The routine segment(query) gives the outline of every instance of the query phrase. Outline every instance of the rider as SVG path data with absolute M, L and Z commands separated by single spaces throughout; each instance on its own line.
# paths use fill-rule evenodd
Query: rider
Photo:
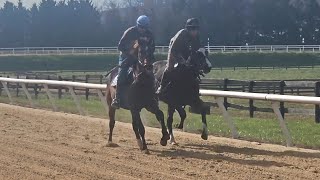
M 170 75 L 176 63 L 185 63 L 190 56 L 192 52 L 199 50 L 200 46 L 199 27 L 200 29 L 199 20 L 196 18 L 191 18 L 187 20 L 187 21 L 184 29 L 181 30 L 171 39 L 169 47 L 167 67 L 163 75 L 162 79 L 161 84 L 157 92 L 157 94 L 161 95 L 164 91 L 164 90 L 169 83 L 171 78 L 170 79 Z
M 134 57 L 130 52 L 132 50 L 133 44 L 136 41 L 143 41 L 148 43 L 149 50 L 152 55 L 154 53 L 155 47 L 153 35 L 151 31 L 149 29 L 150 24 L 150 20 L 147 16 L 143 15 L 138 18 L 136 22 L 136 26 L 131 27 L 127 30 L 124 33 L 119 43 L 118 48 L 118 49 L 121 53 L 120 52 L 119 63 L 119 73 L 118 77 L 116 95 L 111 105 L 115 108 L 118 109 L 120 108 L 120 99 L 122 88 L 126 81 L 128 71 L 130 67 L 138 61 L 138 57 Z

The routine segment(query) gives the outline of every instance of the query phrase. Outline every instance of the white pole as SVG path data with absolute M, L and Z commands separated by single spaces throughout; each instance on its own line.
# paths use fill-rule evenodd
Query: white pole
M 32 98 L 29 92 L 28 91 L 28 90 L 25 83 L 22 83 L 21 85 L 23 89 L 23 90 L 27 97 L 29 101 L 30 106 L 33 108 L 34 108 L 34 104 L 32 100 Z
M 85 114 L 82 108 L 81 107 L 80 102 L 77 96 L 74 91 L 73 87 L 71 86 L 68 87 L 68 88 L 73 98 L 78 110 L 80 114 L 81 115 L 85 115 Z
M 287 146 L 290 147 L 294 146 L 293 145 L 292 142 L 292 138 L 288 129 L 285 121 L 279 109 L 279 106 L 277 102 L 272 102 L 272 107 L 274 112 L 278 118 L 283 135 L 285 137 Z
M 44 86 L 46 92 L 49 99 L 49 101 L 50 101 L 54 111 L 57 111 L 58 109 L 54 102 L 53 96 L 52 95 L 47 84 L 42 85 Z
M 97 92 L 100 99 L 107 113 L 108 113 L 108 105 L 106 99 L 107 98 L 103 95 L 102 90 L 97 89 Z
M 232 135 L 232 136 L 234 139 L 238 139 L 239 138 L 239 134 L 230 115 L 226 109 L 223 102 L 224 98 L 219 97 L 215 97 L 216 102 L 218 105 L 223 114 L 223 116 L 225 120 L 231 131 Z
M 12 96 L 11 95 L 8 88 L 7 83 L 2 81 L 3 82 L 1 82 L 9 99 L 11 105 L 12 104 L 13 104 Z

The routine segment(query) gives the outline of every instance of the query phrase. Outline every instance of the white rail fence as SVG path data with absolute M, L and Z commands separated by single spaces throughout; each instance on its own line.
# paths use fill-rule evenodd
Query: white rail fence
M 266 101 L 270 102 L 274 112 L 279 121 L 280 126 L 284 137 L 286 141 L 287 146 L 293 146 L 292 138 L 288 129 L 285 121 L 279 109 L 279 102 L 298 103 L 305 104 L 309 104 L 320 105 L 320 97 L 293 96 L 283 95 L 264 94 L 258 93 L 233 92 L 229 91 L 205 90 L 200 90 L 201 96 L 210 96 L 215 98 L 215 102 L 217 103 L 220 110 L 222 111 L 224 119 L 231 131 L 233 138 L 239 138 L 239 134 L 235 126 L 231 116 L 226 109 L 224 105 L 224 97 L 232 98 L 257 100 Z M 0 81 L 12 105 L 14 103 L 10 92 L 8 88 L 7 83 L 18 83 L 22 86 L 23 90 L 29 101 L 31 107 L 35 107 L 32 97 L 29 92 L 27 88 L 28 84 L 39 84 L 43 85 L 49 100 L 51 102 L 53 110 L 57 111 L 57 107 L 53 96 L 50 90 L 49 86 L 61 86 L 69 89 L 69 91 L 76 105 L 78 110 L 81 115 L 86 115 L 82 108 L 80 104 L 79 99 L 74 90 L 74 88 L 87 88 L 92 89 L 96 91 L 106 111 L 108 112 L 108 107 L 106 99 L 103 93 L 107 86 L 106 85 L 98 84 L 83 83 L 63 81 L 43 80 L 22 79 L 4 78 L 0 77 Z
M 0 48 L 0 56 L 16 56 L 37 55 L 79 55 L 102 54 L 119 54 L 117 47 L 26 47 L 24 48 Z M 209 46 L 209 53 L 237 53 L 241 52 L 245 53 L 250 52 L 271 53 L 278 52 L 285 52 L 289 53 L 294 52 L 316 53 L 320 53 L 320 45 L 252 45 L 248 46 Z M 161 54 L 166 54 L 168 51 L 168 46 L 156 46 L 156 53 Z

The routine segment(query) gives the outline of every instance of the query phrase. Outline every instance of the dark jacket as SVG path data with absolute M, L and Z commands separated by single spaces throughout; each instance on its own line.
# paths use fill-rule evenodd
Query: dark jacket
M 155 50 L 155 46 L 153 34 L 148 29 L 145 33 L 141 34 L 136 26 L 134 26 L 125 31 L 119 43 L 118 48 L 118 49 L 121 53 L 122 60 L 127 58 L 130 57 L 130 52 L 132 49 L 135 41 L 137 40 L 140 42 L 138 43 L 143 42 L 147 43 L 147 44 L 149 52 L 147 53 L 153 54 Z
M 191 54 L 192 51 L 197 51 L 200 47 L 200 38 L 193 39 L 189 34 L 189 33 L 186 29 L 182 29 L 171 39 L 169 47 L 168 58 L 168 62 L 167 66 L 169 69 L 173 69 L 174 65 L 177 63 L 181 63 L 188 59 Z

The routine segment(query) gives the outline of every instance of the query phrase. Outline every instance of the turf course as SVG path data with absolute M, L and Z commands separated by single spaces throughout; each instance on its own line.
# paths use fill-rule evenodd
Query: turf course
M 32 71 L 65 70 L 75 70 L 98 71 L 106 70 L 118 63 L 118 55 L 72 55 L 68 56 L 0 56 L 0 71 Z M 320 54 L 300 53 L 224 53 L 226 54 L 219 53 L 217 54 L 211 54 L 210 59 L 215 67 L 262 67 L 307 66 L 315 66 L 320 65 Z M 156 55 L 156 60 L 161 60 L 166 59 L 166 55 Z

